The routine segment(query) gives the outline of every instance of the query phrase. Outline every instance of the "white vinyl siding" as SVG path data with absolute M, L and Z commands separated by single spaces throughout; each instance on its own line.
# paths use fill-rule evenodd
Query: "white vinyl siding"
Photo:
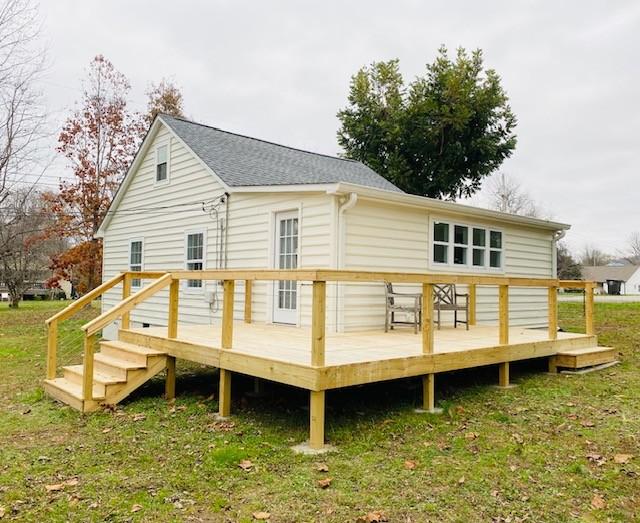
M 220 206 L 220 220 L 202 210 L 202 200 L 211 201 L 224 195 L 224 189 L 199 160 L 162 126 L 150 145 L 119 206 L 120 210 L 136 207 L 150 208 L 167 207 L 161 212 L 115 213 L 104 235 L 103 279 L 108 279 L 129 268 L 129 241 L 137 236 L 144 237 L 144 269 L 150 271 L 186 268 L 186 233 L 204 231 L 205 243 L 203 264 L 205 269 L 213 269 L 224 263 L 224 257 L 217 252 L 216 245 L 223 241 L 227 244 L 226 260 L 228 268 L 257 268 L 274 267 L 273 218 L 276 211 L 299 210 L 299 267 L 330 267 L 333 235 L 331 224 L 333 198 L 323 193 L 233 193 L 229 198 L 228 230 L 225 236 L 218 227 L 225 216 L 225 205 Z M 198 293 L 181 284 L 179 318 L 180 323 L 207 324 L 219 321 L 222 295 L 222 289 L 218 282 L 206 280 Z M 167 325 L 168 290 L 164 290 L 135 308 L 131 315 L 132 324 Z M 258 322 L 269 321 L 273 300 L 273 286 L 265 282 L 253 282 L 253 319 Z M 169 144 L 169 185 L 156 185 L 156 147 L 158 143 Z M 299 320 L 302 325 L 310 325 L 311 285 L 299 284 Z M 244 281 L 236 281 L 235 310 L 236 318 L 242 318 L 244 290 Z M 106 294 L 102 307 L 106 309 L 121 301 L 121 290 L 116 288 Z M 214 302 L 209 304 L 212 293 Z
M 495 221 L 472 219 L 463 215 L 447 215 L 440 213 L 430 213 L 428 209 L 415 208 L 360 199 L 354 207 L 345 213 L 346 221 L 345 269 L 416 272 L 434 272 L 476 274 L 495 274 L 498 270 L 500 275 L 544 278 L 553 277 L 552 232 L 507 224 Z M 377 328 L 384 324 L 384 290 L 382 284 L 344 284 L 344 329 Z M 547 289 L 511 287 L 510 292 L 510 321 L 512 325 L 533 326 L 545 326 L 547 321 Z M 477 317 L 479 323 L 496 324 L 498 316 L 497 288 L 478 286 Z M 467 265 L 453 265 L 454 224 L 468 225 Z M 484 269 L 473 265 L 473 227 L 486 231 L 485 247 L 479 246 L 484 252 Z M 450 241 L 433 241 L 433 222 L 449 223 L 446 233 Z M 447 246 L 447 264 L 433 263 L 433 244 Z M 489 268 L 490 250 L 500 254 L 502 269 Z M 420 286 L 398 285 L 399 290 L 409 292 L 421 292 Z M 491 248 L 490 230 L 501 231 L 499 248 L 495 237 Z M 460 286 L 458 292 L 466 292 L 465 286 Z

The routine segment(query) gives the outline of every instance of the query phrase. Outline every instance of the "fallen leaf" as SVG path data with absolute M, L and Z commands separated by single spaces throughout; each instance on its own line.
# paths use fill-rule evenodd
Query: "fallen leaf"
M 5 515 L 6 511 L 5 507 L 0 505 L 0 519 L 2 519 Z
M 65 486 L 64 483 L 58 483 L 60 484 L 55 484 L 45 485 L 45 488 L 47 492 L 55 492 L 63 490 Z
M 131 512 L 134 513 L 138 512 L 143 509 L 142 505 L 138 504 L 134 504 L 131 509 Z
M 104 434 L 108 433 L 112 431 L 112 428 L 108 427 L 102 430 L 103 435 Z
M 79 482 L 77 478 L 73 478 L 64 482 L 64 485 L 67 486 L 77 486 Z
M 518 468 L 514 465 L 510 465 L 510 467 L 509 468 L 511 472 L 515 472 L 517 469 Z
M 325 489 L 329 487 L 331 484 L 332 480 L 333 479 L 328 477 L 328 478 L 321 479 L 317 481 L 318 486 L 323 489 Z
M 357 517 L 357 523 L 380 523 L 388 521 L 387 517 L 380 511 L 373 511 L 368 513 L 364 516 Z
M 589 420 L 583 420 L 581 423 L 582 426 L 585 427 L 594 427 L 595 425 L 595 423 L 593 421 Z
M 242 460 L 238 465 L 239 467 L 245 471 L 248 471 L 252 469 L 253 467 L 253 463 L 249 460 Z
M 413 470 L 415 469 L 417 465 L 415 461 L 411 460 L 408 460 L 404 462 L 404 468 L 409 470 Z
M 590 453 L 586 455 L 586 456 L 589 461 L 598 465 L 599 466 L 601 466 L 606 463 L 606 458 L 603 457 L 603 456 L 596 453 Z
M 143 421 L 146 419 L 146 415 L 143 413 L 137 413 L 139 414 L 135 414 L 132 419 L 133 419 L 134 422 Z
M 606 502 L 604 498 L 601 494 L 595 493 L 592 498 L 591 502 L 591 506 L 595 509 L 602 509 L 606 508 Z
M 474 440 L 478 438 L 479 437 L 479 433 L 475 432 L 468 432 L 465 436 L 466 439 L 469 440 Z
M 615 463 L 620 464 L 625 464 L 629 462 L 633 457 L 633 455 L 629 454 L 615 454 L 613 459 Z
M 458 484 L 462 485 L 463 484 L 464 484 L 466 480 L 464 476 L 463 476 L 458 480 Z
M 325 463 L 316 463 L 315 466 L 316 471 L 321 472 L 328 472 L 329 470 L 329 468 L 327 464 Z
M 255 520 L 267 520 L 271 517 L 270 513 L 262 511 L 257 511 L 259 512 L 254 512 L 252 515 Z
M 523 436 L 518 433 L 513 433 L 515 434 L 512 434 L 513 439 L 519 444 L 523 444 L 524 443 L 524 439 Z

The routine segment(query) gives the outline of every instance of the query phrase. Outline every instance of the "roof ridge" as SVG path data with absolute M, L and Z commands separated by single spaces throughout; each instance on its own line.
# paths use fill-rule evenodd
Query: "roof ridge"
M 357 160 L 326 154 L 285 145 L 271 141 L 221 129 L 221 128 L 195 121 L 182 117 L 178 117 L 164 113 L 160 113 L 160 116 L 167 117 L 195 125 L 212 129 L 224 133 L 264 143 L 291 150 L 328 158 L 348 162 L 361 164 L 367 166 L 358 160 Z

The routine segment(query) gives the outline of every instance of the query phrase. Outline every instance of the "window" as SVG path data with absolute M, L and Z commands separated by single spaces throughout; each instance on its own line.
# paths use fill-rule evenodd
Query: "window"
M 454 265 L 467 265 L 468 239 L 468 227 L 459 225 L 454 225 L 454 255 L 453 259 Z
M 131 240 L 129 248 L 129 270 L 131 271 L 138 272 L 142 271 L 143 243 L 143 240 Z M 139 278 L 131 279 L 131 284 L 132 288 L 137 288 L 141 287 L 141 281 Z
M 163 145 L 156 148 L 156 182 L 168 181 L 168 145 Z
M 186 269 L 191 271 L 204 269 L 205 241 L 205 237 L 204 232 L 195 232 L 186 234 Z M 187 280 L 187 288 L 203 288 L 202 280 Z
M 445 223 L 435 222 L 434 227 L 433 261 L 436 263 L 448 263 L 449 224 Z
M 503 263 L 502 232 L 475 226 L 434 221 L 433 226 L 432 261 L 436 264 L 445 264 L 458 267 L 502 269 Z
M 502 233 L 498 231 L 490 231 L 490 267 L 495 268 L 500 268 L 502 265 Z

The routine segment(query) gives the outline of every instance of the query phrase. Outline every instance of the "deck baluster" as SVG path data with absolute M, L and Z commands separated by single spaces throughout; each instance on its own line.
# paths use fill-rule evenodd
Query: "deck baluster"
M 432 354 L 434 351 L 434 340 L 433 317 L 433 305 L 434 299 L 433 284 L 425 283 L 422 286 L 422 338 L 422 351 L 426 354 Z
M 85 403 L 93 400 L 94 361 L 94 352 L 97 334 L 93 334 L 91 335 L 85 335 L 84 342 L 83 376 L 82 389 L 82 395 Z
M 468 322 L 469 326 L 476 325 L 476 315 L 477 293 L 477 287 L 475 283 L 468 284 L 469 301 L 468 314 Z
M 585 285 L 585 330 L 587 335 L 594 335 L 595 331 L 594 326 L 594 285 L 590 282 Z
M 244 308 L 244 322 L 248 324 L 252 323 L 252 285 L 253 281 L 248 278 L 245 282 Z
M 127 298 L 131 295 L 131 290 L 132 278 L 130 272 L 123 273 L 123 277 L 122 284 L 123 282 L 122 293 L 122 298 L 123 300 Z M 130 314 L 131 313 L 127 312 L 122 315 L 121 319 L 121 323 L 120 327 L 123 329 L 130 329 Z
M 552 340 L 557 340 L 558 334 L 558 311 L 557 307 L 558 287 L 554 286 L 548 287 L 548 317 L 549 339 Z
M 51 380 L 56 378 L 57 358 L 57 349 L 58 327 L 56 319 L 47 325 L 47 334 L 47 379 Z

